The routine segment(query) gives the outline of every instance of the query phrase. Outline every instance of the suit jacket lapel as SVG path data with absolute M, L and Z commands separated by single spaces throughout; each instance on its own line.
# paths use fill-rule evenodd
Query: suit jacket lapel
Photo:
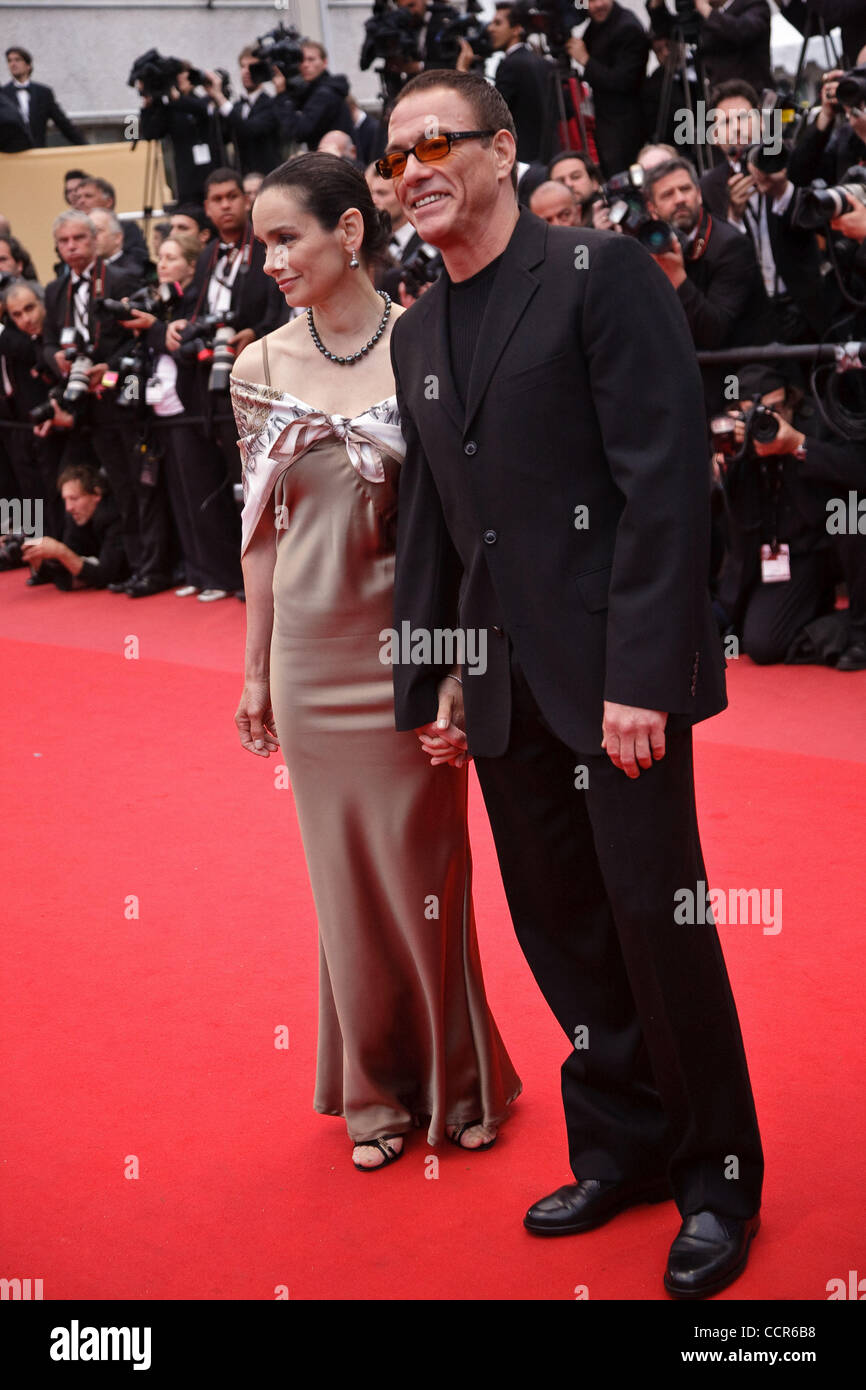
M 448 323 L 447 278 L 444 270 L 439 278 L 417 303 L 425 358 L 428 370 L 426 374 L 435 378 L 437 397 L 457 430 L 462 435 L 464 428 L 456 386 L 452 375 L 448 334 Z
M 501 355 L 514 333 L 528 303 L 538 288 L 539 282 L 529 269 L 544 260 L 547 232 L 546 224 L 525 210 L 521 210 L 517 224 L 500 263 L 491 291 L 480 332 L 470 378 L 466 407 L 465 428 L 469 427 L 479 406 Z

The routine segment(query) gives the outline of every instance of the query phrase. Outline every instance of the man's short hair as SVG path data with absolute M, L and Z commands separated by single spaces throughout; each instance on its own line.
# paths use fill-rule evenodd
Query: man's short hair
M 108 229 L 114 234 L 123 234 L 123 225 L 118 217 L 111 209 L 105 208 L 97 208 L 92 211 L 103 213 L 108 220 Z
M 566 159 L 577 159 L 584 165 L 587 175 L 600 184 L 603 180 L 602 172 L 600 168 L 585 152 L 572 150 L 558 152 L 551 160 L 548 167 L 549 178 L 553 179 L 553 172 L 556 164 Z
M 238 60 L 239 64 L 244 58 L 255 56 L 257 49 L 257 45 L 249 44 L 243 47 L 238 56 Z
M 57 479 L 57 488 L 59 493 L 62 489 L 63 485 L 68 482 L 78 482 L 86 493 L 94 493 L 105 494 L 105 484 L 101 475 L 95 467 L 86 463 L 75 463 L 69 465 L 62 470 Z
M 76 209 L 70 209 L 59 214 L 54 220 L 52 227 L 52 235 L 56 237 L 58 230 L 65 223 L 76 222 L 85 226 L 93 238 L 97 235 L 96 228 L 88 215 Z
M 316 40 L 306 37 L 301 39 L 300 44 L 301 48 L 312 48 L 317 50 L 322 61 L 327 62 L 328 58 L 327 52 L 323 44 Z
M 721 101 L 730 98 L 739 97 L 748 100 L 750 107 L 757 109 L 759 105 L 759 97 L 753 86 L 744 80 L 735 78 L 718 84 L 710 90 L 710 103 L 712 107 L 718 107 Z
M 700 188 L 700 181 L 695 166 L 687 159 L 681 156 L 677 156 L 645 172 L 643 184 L 643 191 L 646 198 L 651 201 L 655 185 L 664 178 L 676 172 L 687 172 L 694 187 Z
M 528 22 L 526 12 L 527 6 L 515 0 L 496 0 L 493 10 L 507 10 L 508 25 L 513 28 L 519 28 L 526 32 Z
M 82 183 L 94 186 L 106 197 L 110 199 L 113 205 L 116 201 L 116 191 L 114 186 L 107 180 L 99 176 L 86 175 Z
M 23 289 L 33 293 L 37 299 L 44 304 L 44 289 L 38 281 L 22 277 L 17 277 L 6 284 L 0 294 L 0 301 L 5 309 L 9 296 L 13 293 Z
M 25 48 L 19 45 L 12 45 L 5 50 L 5 55 L 7 62 L 11 55 L 16 54 L 22 58 L 32 70 L 33 66 L 33 58 L 30 52 Z
M 213 185 L 231 182 L 244 194 L 242 176 L 238 170 L 226 167 L 213 170 L 205 181 L 204 190 L 205 200 Z
M 200 230 L 208 229 L 211 225 L 210 220 L 201 205 L 189 202 L 185 203 L 170 204 L 167 210 L 169 217 L 180 215 L 188 217 L 196 222 Z
M 410 79 L 396 97 L 392 111 L 407 97 L 416 93 L 441 88 L 455 91 L 466 100 L 472 109 L 473 118 L 479 129 L 506 130 L 516 142 L 516 131 L 513 118 L 506 102 L 494 85 L 479 74 L 448 69 L 431 69 L 418 74 Z M 516 157 L 511 172 L 511 184 L 516 196 L 517 186 L 517 165 Z
M 91 181 L 93 177 L 85 171 L 81 169 L 71 169 L 64 172 L 64 183 L 72 179 L 78 179 L 84 181 Z

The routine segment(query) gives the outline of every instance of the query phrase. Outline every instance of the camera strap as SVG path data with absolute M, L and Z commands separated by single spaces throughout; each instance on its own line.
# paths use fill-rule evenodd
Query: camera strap
M 697 261 L 704 255 L 710 238 L 712 227 L 712 216 L 707 209 L 703 208 L 695 239 L 686 258 L 692 261 Z
M 93 310 L 95 299 L 103 297 L 105 280 L 105 264 L 101 258 L 97 257 L 93 264 L 93 268 L 90 279 L 90 289 L 87 318 L 89 325 L 94 325 Z M 74 324 L 73 294 L 72 275 L 70 271 L 66 297 L 66 305 L 63 328 L 68 328 Z M 93 331 L 92 341 L 95 349 L 98 345 L 101 327 L 101 322 L 97 319 Z

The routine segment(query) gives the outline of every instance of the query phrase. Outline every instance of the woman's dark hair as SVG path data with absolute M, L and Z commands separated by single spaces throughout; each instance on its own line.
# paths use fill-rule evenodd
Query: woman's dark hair
M 344 159 L 328 153 L 314 151 L 296 155 L 264 177 L 258 196 L 270 189 L 289 189 L 298 197 L 304 210 L 316 219 L 325 231 L 334 231 L 343 213 L 351 208 L 357 208 L 363 219 L 364 235 L 360 253 L 370 264 L 387 262 L 387 249 L 391 234 L 391 219 L 387 212 L 376 207 L 363 174 Z

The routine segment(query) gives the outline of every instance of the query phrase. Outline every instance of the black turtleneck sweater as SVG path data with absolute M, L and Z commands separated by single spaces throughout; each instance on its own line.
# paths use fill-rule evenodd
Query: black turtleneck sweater
M 473 276 L 457 283 L 449 279 L 448 294 L 448 324 L 451 366 L 461 405 L 465 408 L 471 371 L 486 308 L 502 254 Z

